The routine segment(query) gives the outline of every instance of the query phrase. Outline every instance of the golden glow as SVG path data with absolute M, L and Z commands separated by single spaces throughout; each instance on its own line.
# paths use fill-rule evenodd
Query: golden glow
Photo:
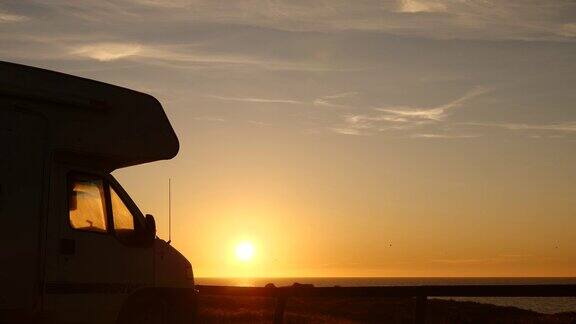
M 248 241 L 244 241 L 242 242 L 241 242 L 236 246 L 235 253 L 238 260 L 245 262 L 252 260 L 254 255 L 254 247 L 252 243 Z
M 331 26 L 321 5 L 303 19 L 292 6 L 276 30 L 267 19 L 261 30 L 243 29 L 225 22 L 212 32 L 230 37 L 215 37 L 208 46 L 183 47 L 189 39 L 171 38 L 159 49 L 131 39 L 110 43 L 91 38 L 69 50 L 95 68 L 82 75 L 114 81 L 158 94 L 181 142 L 180 152 L 175 159 L 118 169 L 114 174 L 143 212 L 155 214 L 159 237 L 167 239 L 170 231 L 165 195 L 166 178 L 172 177 L 172 245 L 191 261 L 196 277 L 451 277 L 507 277 L 576 276 L 576 117 L 574 84 L 576 65 L 575 43 L 576 25 L 561 20 L 536 23 L 550 27 L 548 43 L 511 41 L 516 37 L 535 40 L 547 37 L 529 28 L 522 32 L 504 28 L 499 36 L 492 24 L 486 30 L 479 19 L 459 21 L 465 29 L 429 28 L 442 21 L 425 20 L 418 26 L 408 16 L 456 9 L 439 0 L 398 0 L 394 5 L 376 5 L 377 10 L 392 9 L 394 22 L 388 25 L 357 18 L 356 14 L 379 16 L 363 4 L 333 21 L 360 24 L 353 32 L 291 34 L 293 21 L 308 22 L 324 31 Z M 397 29 L 404 16 L 411 32 L 399 28 L 401 36 L 375 32 L 374 26 Z M 123 70 L 102 69 L 99 61 L 128 62 Z M 166 53 L 161 65 L 144 63 L 158 58 Z M 247 41 L 228 42 L 239 32 Z M 203 31 L 216 27 L 208 23 Z M 240 246 L 247 241 L 253 248 Z

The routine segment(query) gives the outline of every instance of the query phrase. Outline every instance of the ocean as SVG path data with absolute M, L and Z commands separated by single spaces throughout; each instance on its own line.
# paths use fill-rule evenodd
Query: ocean
M 424 285 L 482 285 L 515 284 L 523 285 L 538 284 L 576 284 L 576 278 L 451 278 L 392 278 L 388 277 L 368 278 L 364 277 L 358 278 L 354 277 L 340 278 L 316 277 L 308 277 L 304 278 L 196 278 L 196 283 L 200 285 L 217 285 L 262 287 L 269 283 L 279 286 L 289 286 L 294 283 L 309 284 L 319 287 L 342 286 L 401 286 Z M 444 298 L 461 301 L 470 301 L 505 306 L 512 306 L 524 309 L 533 310 L 541 313 L 552 314 L 562 312 L 576 312 L 576 298 L 556 297 L 460 297 L 456 298 Z

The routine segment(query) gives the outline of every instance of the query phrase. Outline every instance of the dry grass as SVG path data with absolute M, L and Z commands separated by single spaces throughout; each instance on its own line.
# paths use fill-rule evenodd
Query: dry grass
M 332 298 L 293 298 L 287 303 L 285 315 L 285 323 L 336 323 L 340 324 L 359 323 L 391 323 L 398 324 L 413 323 L 414 303 L 412 299 L 406 298 L 401 299 L 389 298 L 358 298 L 354 299 Z M 428 323 L 434 324 L 469 323 L 506 323 L 529 324 L 541 323 L 560 324 L 571 324 L 576 323 L 576 313 L 570 313 L 547 315 L 511 307 L 504 307 L 468 302 L 461 302 L 435 299 L 428 302 L 427 315 Z M 199 303 L 199 308 L 200 323 L 272 323 L 275 303 L 273 299 L 254 297 L 215 297 L 201 296 Z

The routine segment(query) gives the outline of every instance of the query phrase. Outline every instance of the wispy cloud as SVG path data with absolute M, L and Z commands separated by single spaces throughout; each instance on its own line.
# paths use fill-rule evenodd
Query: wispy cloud
M 561 34 L 568 37 L 576 37 L 576 23 L 569 23 L 562 25 L 560 29 L 560 34 Z
M 308 105 L 321 106 L 335 108 L 351 108 L 351 106 L 337 103 L 337 100 L 340 99 L 353 96 L 359 94 L 356 92 L 344 92 L 338 94 L 322 96 L 319 97 L 310 101 L 290 99 L 265 98 L 257 97 L 231 97 L 227 96 L 211 95 L 207 96 L 207 97 L 220 100 L 228 101 L 232 101 L 252 103 L 260 103 L 287 104 Z
M 313 104 L 317 106 L 322 106 L 334 108 L 351 108 L 351 106 L 339 103 L 337 103 L 337 100 L 340 99 L 357 95 L 359 93 L 357 92 L 343 92 L 345 93 L 340 93 L 332 95 L 328 95 L 324 96 L 318 98 L 313 101 Z
M 349 91 L 351 92 L 336 93 L 338 94 L 328 95 L 322 96 L 323 99 L 336 99 L 348 97 L 357 95 L 360 93 L 353 91 Z
M 129 43 L 144 42 L 160 35 L 159 30 L 163 31 L 160 42 L 168 42 L 180 36 L 179 45 L 186 36 L 196 40 L 194 33 L 207 27 L 215 31 L 219 29 L 229 32 L 244 29 L 264 34 L 268 32 L 319 32 L 345 36 L 347 31 L 377 33 L 440 39 L 511 40 L 539 40 L 569 42 L 576 41 L 576 27 L 574 22 L 566 21 L 566 14 L 576 9 L 576 2 L 563 0 L 547 0 L 545 4 L 538 1 L 509 0 L 505 1 L 420 0 L 372 1 L 337 0 L 330 1 L 248 0 L 228 1 L 224 6 L 220 1 L 206 0 L 133 0 L 111 1 L 72 1 L 56 0 L 48 2 L 34 1 L 30 4 L 21 4 L 17 1 L 11 7 L 20 7 L 15 13 L 2 9 L 0 13 L 0 23 L 30 21 L 34 23 L 22 29 L 24 33 L 34 30 L 36 34 L 44 37 L 76 34 L 92 40 L 94 36 L 124 35 Z M 228 57 L 212 52 L 200 60 L 205 62 L 210 56 L 219 61 L 232 60 L 231 64 L 251 64 L 270 69 L 313 70 L 330 70 L 335 67 L 312 60 L 305 62 L 269 62 L 262 64 L 250 61 L 261 61 L 245 52 L 246 56 Z M 190 67 L 192 61 L 198 64 L 198 57 L 185 60 L 172 60 L 163 63 Z M 116 55 L 108 55 L 110 50 L 104 50 L 105 54 L 89 54 L 99 60 L 114 60 Z M 216 43 L 219 35 L 216 31 L 210 43 Z M 240 37 L 229 38 L 239 40 L 246 36 L 244 32 Z M 230 45 L 236 43 L 223 37 Z M 43 10 L 28 10 L 34 6 Z M 51 18 L 42 20 L 48 12 Z
M 452 139 L 465 138 L 475 138 L 483 136 L 479 134 L 447 134 L 425 133 L 416 133 L 418 134 L 413 134 L 409 137 L 416 138 L 438 139 L 449 139 L 454 138 Z
M 287 60 L 271 57 L 260 57 L 253 55 L 244 55 L 233 53 L 221 53 L 199 48 L 193 44 L 148 44 L 126 41 L 118 41 L 112 42 L 75 43 L 67 45 L 68 50 L 67 54 L 75 58 L 84 58 L 104 62 L 126 59 L 136 60 L 143 63 L 154 64 L 182 69 L 183 68 L 201 68 L 230 69 L 234 67 L 259 68 L 267 70 L 308 71 L 345 71 L 339 68 L 335 68 L 312 61 Z M 53 57 L 57 55 L 61 57 L 61 53 L 53 53 Z
M 465 94 L 461 97 L 446 104 L 434 107 L 390 107 L 378 108 L 375 110 L 410 119 L 417 119 L 439 121 L 443 120 L 448 116 L 449 111 L 462 106 L 466 102 L 482 94 L 486 93 L 489 89 L 482 87 L 478 87 Z
M 328 129 L 332 131 L 333 132 L 338 134 L 347 135 L 351 135 L 360 136 L 369 135 L 369 133 L 365 132 L 361 129 L 360 128 L 344 127 L 334 127 Z
M 344 117 L 344 119 L 347 123 L 359 125 L 371 122 L 388 122 L 403 123 L 410 122 L 408 118 L 404 117 L 389 115 L 378 115 L 374 116 L 364 115 L 349 115 Z
M 399 12 L 409 13 L 432 12 L 443 12 L 447 10 L 447 5 L 441 1 L 421 0 L 401 0 L 400 5 Z
M 268 98 L 246 97 L 231 97 L 212 95 L 207 96 L 207 97 L 220 100 L 229 101 L 243 102 L 252 103 L 263 103 L 286 104 L 305 104 L 306 102 L 296 100 L 286 99 L 274 99 Z
M 311 2 L 299 2 L 284 0 L 267 1 L 263 0 L 241 0 L 230 2 L 224 7 L 219 2 L 207 0 L 185 1 L 133 0 L 126 5 L 149 7 L 165 11 L 166 15 L 176 20 L 186 20 L 193 14 L 196 22 L 255 26 L 290 31 L 308 31 L 339 32 L 349 30 L 379 32 L 426 37 L 430 38 L 475 39 L 558 40 L 566 41 L 573 37 L 570 32 L 566 33 L 561 13 L 574 10 L 574 2 L 562 0 L 547 0 L 545 4 L 537 1 L 521 1 L 515 0 L 501 1 L 425 0 L 369 1 L 338 0 Z M 426 14 L 416 25 L 410 16 L 420 16 Z
M 92 59 L 100 61 L 109 61 L 122 59 L 130 57 L 136 57 L 144 59 L 164 61 L 178 63 L 211 63 L 220 64 L 224 63 L 239 64 L 259 64 L 266 63 L 252 58 L 229 55 L 220 55 L 213 53 L 203 53 L 195 51 L 191 45 L 184 46 L 172 45 L 152 45 L 129 42 L 120 42 L 99 42 L 77 45 L 73 45 L 70 53 L 73 55 Z
M 29 19 L 29 17 L 20 15 L 13 14 L 5 12 L 0 11 L 0 23 L 10 23 L 21 22 L 25 21 Z
M 389 120 L 387 116 L 378 117 L 360 116 L 348 116 L 344 118 L 345 123 L 340 125 L 328 128 L 329 130 L 339 134 L 350 135 L 372 135 L 379 132 L 392 131 L 401 131 L 415 128 L 424 123 L 425 122 L 416 122 L 412 123 L 408 122 L 402 122 L 393 117 Z M 393 122 L 391 123 L 382 123 L 384 122 Z
M 267 126 L 271 126 L 273 124 L 269 123 L 255 120 L 248 120 L 247 122 L 250 124 L 255 125 L 261 127 Z
M 218 117 L 210 116 L 197 116 L 199 117 L 195 117 L 192 119 L 199 121 L 217 122 L 225 122 L 226 120 L 222 118 Z
M 104 62 L 116 60 L 142 54 L 143 50 L 143 46 L 132 43 L 97 43 L 95 44 L 90 44 L 78 46 L 71 51 L 72 54 Z
M 536 124 L 516 123 L 482 122 L 470 122 L 466 123 L 461 124 L 476 126 L 491 127 L 503 128 L 504 129 L 521 131 L 524 130 L 532 130 L 545 131 L 562 132 L 569 133 L 576 132 L 576 122 L 565 122 L 545 124 Z
M 139 4 L 144 6 L 148 6 L 156 8 L 175 9 L 185 9 L 189 7 L 190 7 L 191 3 L 190 1 L 182 0 L 132 0 L 135 4 Z
M 367 114 L 347 115 L 343 117 L 344 124 L 330 129 L 342 134 L 349 134 L 353 135 L 374 133 L 383 131 L 396 130 L 405 130 L 414 129 L 422 126 L 444 121 L 448 116 L 451 111 L 462 106 L 468 101 L 482 94 L 486 93 L 489 89 L 482 87 L 476 87 L 462 96 L 446 104 L 432 107 L 401 107 L 397 106 L 391 107 L 377 108 L 371 109 L 379 113 L 375 114 Z M 418 133 L 412 135 L 412 137 L 429 138 L 457 138 L 458 135 L 443 135 L 432 133 Z M 459 138 L 475 137 L 478 135 L 459 135 Z

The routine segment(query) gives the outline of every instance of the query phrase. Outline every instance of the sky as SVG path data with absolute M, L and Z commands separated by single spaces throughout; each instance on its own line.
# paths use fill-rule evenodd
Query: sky
M 180 152 L 175 159 L 117 170 L 113 173 L 144 212 L 156 215 L 160 237 L 168 238 L 168 178 L 172 179 L 173 244 L 192 262 L 196 276 L 268 276 L 576 276 L 576 90 L 576 2 L 516 0 L 287 1 L 149 0 L 91 1 L 5 1 L 0 2 L 0 59 L 69 73 L 150 93 L 160 100 L 180 140 Z M 233 252 L 240 242 L 252 243 L 253 259 L 240 261 Z

